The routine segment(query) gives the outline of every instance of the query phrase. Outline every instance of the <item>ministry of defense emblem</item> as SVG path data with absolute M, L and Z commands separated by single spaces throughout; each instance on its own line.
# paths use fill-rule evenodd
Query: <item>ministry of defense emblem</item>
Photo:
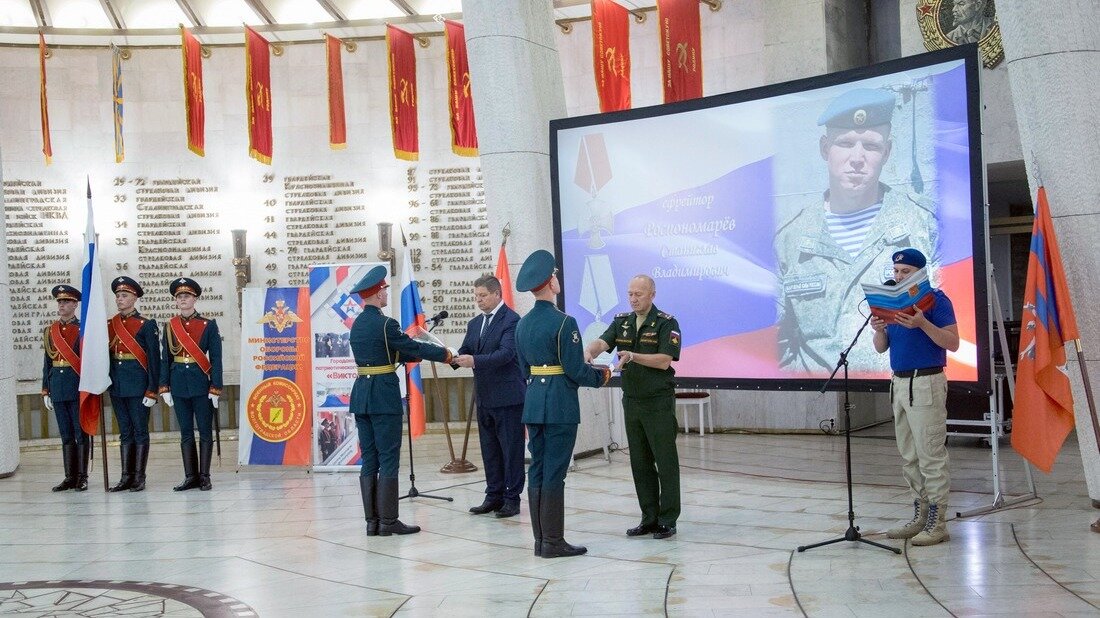
M 275 329 L 277 333 L 281 333 L 287 328 L 294 324 L 304 321 L 285 305 L 285 301 L 280 299 L 275 302 L 275 306 L 266 313 L 257 323 L 262 324 L 269 324 Z

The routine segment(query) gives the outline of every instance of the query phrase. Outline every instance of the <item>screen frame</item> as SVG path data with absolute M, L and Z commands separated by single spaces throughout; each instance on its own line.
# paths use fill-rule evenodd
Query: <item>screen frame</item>
M 549 122 L 549 149 L 554 248 L 562 291 L 557 298 L 557 306 L 565 312 L 565 280 L 570 274 L 564 270 L 558 160 L 558 131 L 669 115 L 775 97 L 867 79 L 952 61 L 963 60 L 966 83 L 973 260 L 975 332 L 977 355 L 977 375 L 975 381 L 950 380 L 950 385 L 988 394 L 992 392 L 991 310 L 988 295 L 988 213 L 985 196 L 985 171 L 982 152 L 980 77 L 981 63 L 976 44 L 969 44 L 883 62 L 848 70 L 689 100 L 619 111 L 556 119 Z M 884 392 L 889 390 L 890 379 L 845 379 L 845 371 L 839 366 L 832 379 L 780 378 L 724 378 L 677 376 L 676 382 L 679 387 L 771 391 L 851 390 Z M 859 337 L 870 336 L 866 329 Z

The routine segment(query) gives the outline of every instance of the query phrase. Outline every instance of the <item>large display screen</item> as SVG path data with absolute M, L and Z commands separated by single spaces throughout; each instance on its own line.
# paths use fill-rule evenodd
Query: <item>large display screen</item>
M 948 379 L 977 386 L 989 384 L 986 237 L 980 147 L 977 50 L 968 46 L 800 81 L 662 106 L 551 121 L 551 156 L 557 254 L 561 263 L 562 308 L 579 321 L 586 343 L 604 333 L 616 314 L 630 311 L 625 289 L 635 275 L 647 275 L 656 285 L 655 307 L 678 318 L 683 348 L 675 369 L 682 382 L 714 386 L 805 389 L 818 385 L 829 375 L 869 314 L 860 283 L 881 283 L 892 278 L 892 256 L 900 249 L 915 247 L 927 256 L 929 278 L 951 300 L 961 337 L 960 350 L 948 354 Z M 847 358 L 855 387 L 881 389 L 889 375 L 889 354 L 876 353 L 868 326 Z

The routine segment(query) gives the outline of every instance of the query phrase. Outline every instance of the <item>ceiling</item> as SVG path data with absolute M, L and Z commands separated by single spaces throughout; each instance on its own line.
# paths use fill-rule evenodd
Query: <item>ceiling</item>
M 318 39 L 322 31 L 346 38 L 370 38 L 383 36 L 386 23 L 393 23 L 415 34 L 434 34 L 442 32 L 441 17 L 461 19 L 461 0 L 0 0 L 0 45 L 37 45 L 37 34 L 42 31 L 49 45 L 106 45 L 135 46 L 178 45 L 178 26 L 188 26 L 206 44 L 240 44 L 241 25 L 246 24 L 270 35 L 269 40 L 288 42 Z M 590 17 L 590 0 L 553 0 L 555 19 L 562 23 Z M 630 10 L 652 10 L 657 0 L 615 0 Z

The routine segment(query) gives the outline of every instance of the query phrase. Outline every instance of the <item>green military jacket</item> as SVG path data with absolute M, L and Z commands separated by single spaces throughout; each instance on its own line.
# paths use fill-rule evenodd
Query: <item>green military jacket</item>
M 607 329 L 600 337 L 612 350 L 628 351 L 640 354 L 666 354 L 679 361 L 681 345 L 680 327 L 674 316 L 660 311 L 654 304 L 643 321 L 641 329 L 637 328 L 636 313 L 630 312 L 617 314 Z M 662 370 L 632 362 L 622 365 L 622 386 L 625 397 L 642 398 L 673 395 L 675 387 L 673 367 Z

